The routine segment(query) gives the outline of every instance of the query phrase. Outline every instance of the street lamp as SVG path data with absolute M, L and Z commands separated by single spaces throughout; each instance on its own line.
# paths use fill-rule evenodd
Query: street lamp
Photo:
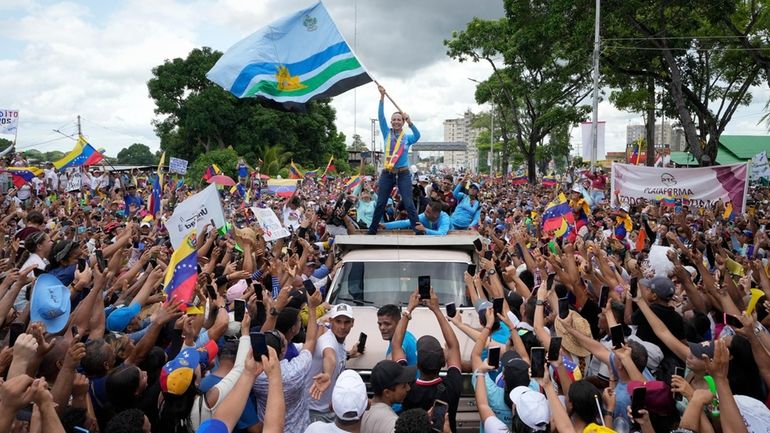
M 490 173 L 491 175 L 493 170 L 494 156 L 494 104 L 490 101 L 490 149 L 488 161 L 488 164 L 490 168 Z M 478 84 L 482 84 L 481 82 L 475 79 L 468 77 L 469 80 Z

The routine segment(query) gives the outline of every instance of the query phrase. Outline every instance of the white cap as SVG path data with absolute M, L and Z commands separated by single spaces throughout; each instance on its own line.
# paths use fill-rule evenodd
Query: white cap
M 360 375 L 353 370 L 345 370 L 338 376 L 332 392 L 332 407 L 336 415 L 340 420 L 347 421 L 355 421 L 361 418 L 368 406 L 368 399 L 366 387 Z
M 344 316 L 348 317 L 352 319 L 354 318 L 353 314 L 353 310 L 351 306 L 343 303 L 344 304 L 339 304 L 332 307 L 330 317 L 333 319 L 339 316 Z
M 620 206 L 620 209 L 628 213 L 630 210 L 630 205 L 627 203 L 625 203 Z
M 515 405 L 517 414 L 523 423 L 535 431 L 544 431 L 549 422 L 551 417 L 550 410 L 547 400 L 544 395 L 525 386 L 518 386 L 511 391 L 509 395 L 510 399 Z
M 582 190 L 579 184 L 575 183 L 572 188 L 572 192 L 575 192 L 582 193 Z

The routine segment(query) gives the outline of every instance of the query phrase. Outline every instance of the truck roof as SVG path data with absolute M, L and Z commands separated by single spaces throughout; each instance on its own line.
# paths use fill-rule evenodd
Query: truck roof
M 360 249 L 391 247 L 404 248 L 427 249 L 449 249 L 464 250 L 470 253 L 475 252 L 474 240 L 479 238 L 478 234 L 471 234 L 467 232 L 457 232 L 442 236 L 415 235 L 410 231 L 397 232 L 395 231 L 376 235 L 340 235 L 335 237 L 335 244 L 344 252 Z

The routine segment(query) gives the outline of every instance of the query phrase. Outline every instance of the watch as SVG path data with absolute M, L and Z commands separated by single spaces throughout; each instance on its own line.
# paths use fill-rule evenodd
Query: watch
M 545 303 L 545 301 L 541 300 L 537 299 L 539 300 L 536 300 L 536 306 L 543 306 Z
M 485 273 L 489 276 L 490 275 L 495 275 L 497 273 L 496 269 L 495 270 L 494 268 L 489 270 Z
M 269 312 L 271 316 L 277 316 L 279 315 L 279 311 L 274 307 L 272 307 Z

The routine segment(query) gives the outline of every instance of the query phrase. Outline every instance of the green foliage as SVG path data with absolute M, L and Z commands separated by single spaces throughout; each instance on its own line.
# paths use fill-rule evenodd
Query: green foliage
M 292 154 L 284 151 L 283 147 L 279 145 L 266 147 L 261 156 L 262 161 L 260 172 L 273 177 L 279 174 L 280 170 L 288 165 Z
M 366 144 L 364 143 L 359 134 L 354 134 L 352 138 L 353 140 L 349 148 L 349 150 L 360 151 L 367 151 L 369 150 Z
M 376 173 L 376 168 L 375 166 L 371 164 L 367 164 L 364 168 L 364 174 L 368 176 L 374 176 Z
M 128 147 L 120 150 L 117 155 L 117 163 L 121 165 L 156 165 L 159 160 L 151 151 L 149 147 L 141 143 L 134 143 Z
M 13 144 L 13 141 L 4 138 L 0 138 L 0 151 L 4 150 L 9 146 Z
M 64 152 L 58 151 L 41 152 L 37 150 L 33 149 L 21 151 L 28 159 L 34 160 L 40 163 L 48 162 L 52 162 L 62 158 L 64 156 Z M 3 146 L 1 141 L 0 143 L 0 149 L 3 149 L 7 146 Z M 8 141 L 9 145 L 13 142 Z
M 319 166 L 326 163 L 323 159 L 325 155 L 334 155 L 339 159 L 345 158 L 345 136 L 337 131 L 334 122 L 336 113 L 327 100 L 310 102 L 306 113 L 289 113 L 267 108 L 254 98 L 239 99 L 206 79 L 205 74 L 223 54 L 207 47 L 191 50 L 186 59 L 177 58 L 167 61 L 153 69 L 153 76 L 148 83 L 149 92 L 156 105 L 155 113 L 161 117 L 154 121 L 156 132 L 161 140 L 161 148 L 170 155 L 194 161 L 196 156 L 217 149 L 231 147 L 250 164 L 254 165 L 259 158 L 264 159 L 270 148 L 278 145 L 298 162 L 312 166 Z
M 203 182 L 201 179 L 207 167 L 212 164 L 216 164 L 221 169 L 223 173 L 235 179 L 237 172 L 237 168 L 238 154 L 231 148 L 218 149 L 207 152 L 197 157 L 188 168 L 187 176 L 194 185 L 197 182 Z

